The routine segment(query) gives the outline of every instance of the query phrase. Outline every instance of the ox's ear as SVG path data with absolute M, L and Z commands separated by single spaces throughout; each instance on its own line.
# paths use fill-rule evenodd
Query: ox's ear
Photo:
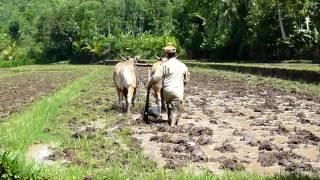
M 134 59 L 135 63 L 139 62 L 140 59 L 139 56 L 135 56 Z

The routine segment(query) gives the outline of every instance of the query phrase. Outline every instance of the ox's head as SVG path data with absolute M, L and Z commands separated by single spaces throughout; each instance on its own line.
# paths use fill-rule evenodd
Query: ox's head
M 120 56 L 123 62 L 124 61 L 130 61 L 136 63 L 138 62 L 138 58 L 137 57 L 131 58 L 130 56 L 124 57 L 121 55 Z

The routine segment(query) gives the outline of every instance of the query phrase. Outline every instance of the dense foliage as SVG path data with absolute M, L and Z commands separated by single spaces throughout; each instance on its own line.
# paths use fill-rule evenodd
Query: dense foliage
M 0 179 L 8 180 L 19 179 L 43 179 L 43 177 L 39 176 L 40 172 L 30 165 L 25 165 L 27 164 L 22 163 L 21 159 L 19 159 L 18 155 L 14 155 L 13 153 L 7 152 L 0 150 Z
M 41 63 L 46 63 L 69 59 L 76 63 L 91 63 L 101 59 L 111 59 L 116 57 L 120 54 L 127 55 L 138 55 L 148 59 L 155 54 L 161 53 L 161 47 L 167 43 L 172 42 L 179 46 L 180 55 L 188 58 L 232 60 L 265 60 L 300 59 L 319 59 L 320 53 L 319 31 L 320 27 L 320 3 L 316 0 L 205 0 L 199 1 L 187 0 L 55 0 L 0 0 L 0 64 L 24 64 L 36 62 Z
M 183 8 L 178 14 L 176 35 L 179 37 L 190 56 L 204 56 L 219 59 L 259 59 L 263 60 L 267 59 L 274 60 L 296 58 L 316 59 L 320 57 L 319 50 L 320 8 L 320 2 L 317 0 L 254 0 L 206 0 L 200 1 L 186 0 Z

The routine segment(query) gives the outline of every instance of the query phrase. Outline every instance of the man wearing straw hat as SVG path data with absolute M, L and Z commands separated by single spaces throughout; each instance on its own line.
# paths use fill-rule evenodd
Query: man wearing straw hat
M 172 126 L 178 125 L 179 118 L 183 109 L 184 89 L 185 84 L 189 81 L 190 75 L 187 66 L 176 58 L 176 48 L 171 44 L 169 44 L 163 48 L 165 54 L 168 60 L 163 63 L 157 68 L 150 81 L 148 85 L 148 90 L 155 84 L 162 80 L 163 80 L 163 91 L 164 99 L 167 105 L 168 121 L 169 125 Z

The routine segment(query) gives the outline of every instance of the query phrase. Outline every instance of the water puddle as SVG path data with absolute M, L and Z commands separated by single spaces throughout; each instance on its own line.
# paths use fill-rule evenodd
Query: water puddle
M 26 156 L 31 159 L 38 163 L 52 164 L 53 162 L 47 159 L 52 153 L 52 151 L 50 149 L 52 146 L 48 144 L 33 144 L 35 145 L 31 145 L 29 149 L 27 151 Z

